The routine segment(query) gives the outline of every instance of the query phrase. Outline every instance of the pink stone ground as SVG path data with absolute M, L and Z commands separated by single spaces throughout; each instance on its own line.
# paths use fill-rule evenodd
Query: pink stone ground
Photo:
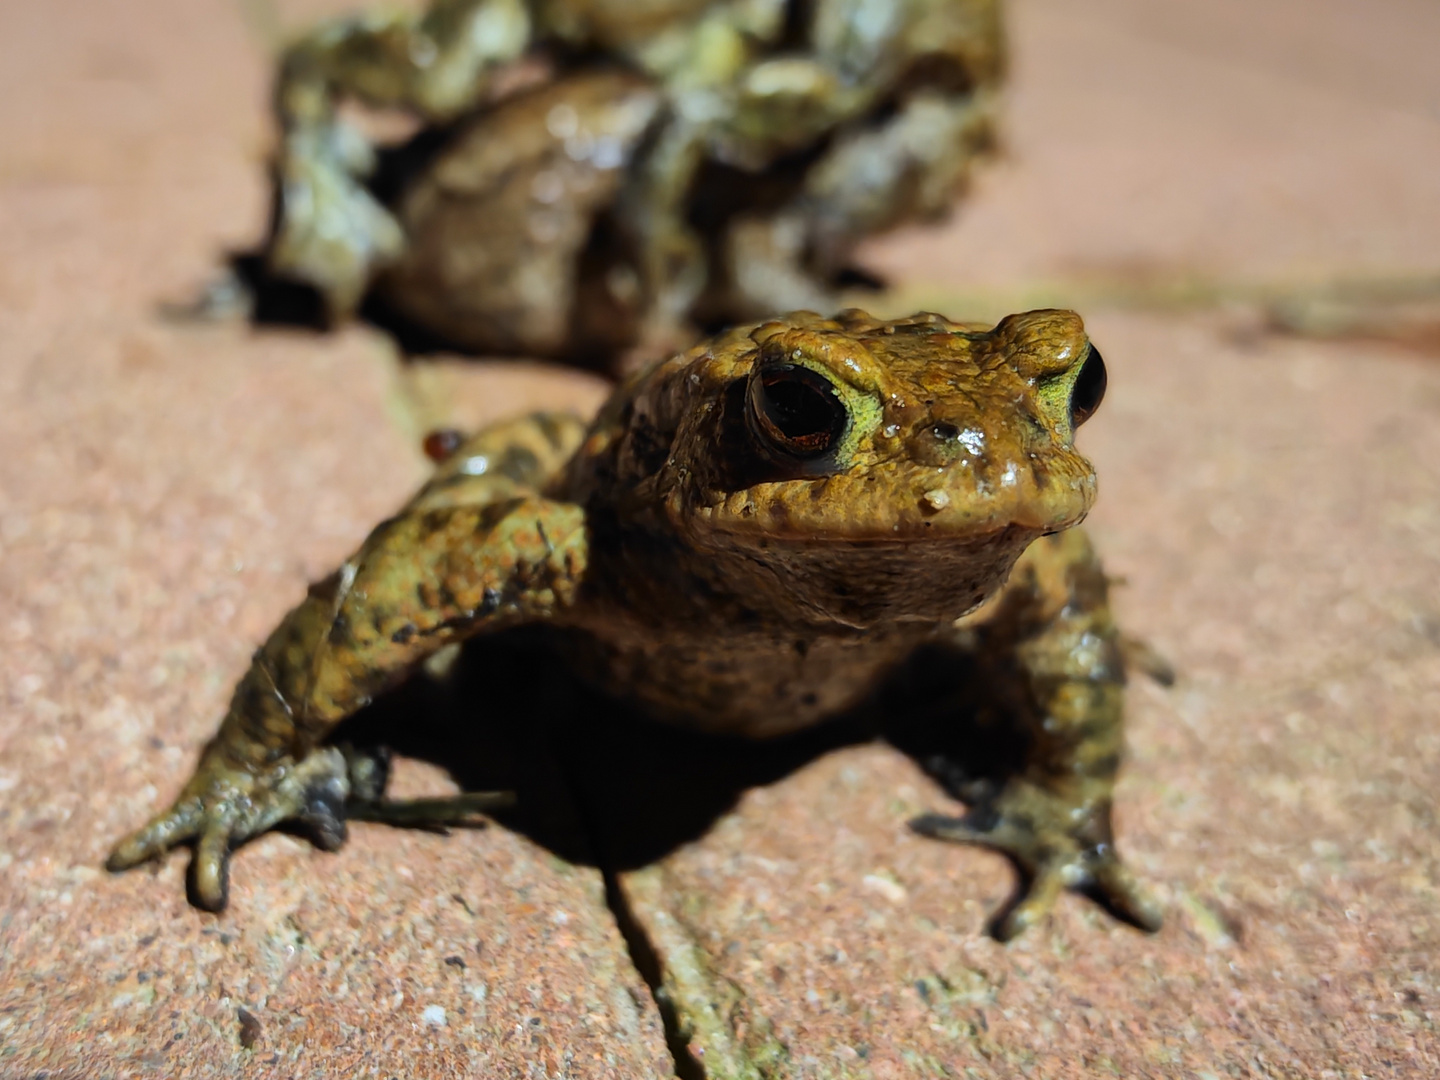
M 1440 271 L 1440 73 L 1430 56 L 1440 16 L 1425 0 L 1151 4 L 1138 0 L 1023 0 L 1012 5 L 1016 58 L 1008 151 L 953 224 L 886 239 L 867 254 L 909 289 L 951 298 L 1073 291 L 1112 367 L 1111 396 L 1082 439 L 1103 477 L 1094 529 L 1123 587 L 1120 614 L 1183 669 L 1175 690 L 1136 685 L 1118 824 L 1124 851 L 1170 905 L 1166 930 L 1146 938 L 1068 896 L 1051 922 L 1009 947 L 983 935 L 1013 881 L 1000 858 L 914 838 L 903 822 L 948 803 L 907 758 L 880 746 L 845 749 L 748 795 L 700 841 L 623 880 L 637 921 L 661 958 L 692 1061 L 720 1077 L 1429 1077 L 1440 1073 L 1440 355 L 1358 340 L 1316 342 L 1265 335 L 1248 309 L 1137 312 L 1120 284 L 1188 275 L 1241 283 Z M 605 904 L 599 876 L 498 827 L 444 838 L 361 826 L 336 856 L 272 835 L 240 853 L 230 911 L 210 917 L 183 903 L 183 860 L 116 878 L 97 869 L 110 842 L 173 794 L 265 629 L 423 475 L 415 431 L 451 416 L 472 423 L 548 400 L 593 407 L 596 381 L 531 366 L 454 364 L 401 370 L 384 338 L 362 327 L 331 337 L 164 325 L 154 303 L 192 287 L 222 248 L 252 240 L 262 225 L 265 65 L 236 4 L 11 2 L 0 5 L 0 975 L 0 1077 L 178 1076 L 641 1077 L 673 1074 L 660 1017 Z M 445 789 L 438 770 L 411 764 L 399 776 L 403 791 Z

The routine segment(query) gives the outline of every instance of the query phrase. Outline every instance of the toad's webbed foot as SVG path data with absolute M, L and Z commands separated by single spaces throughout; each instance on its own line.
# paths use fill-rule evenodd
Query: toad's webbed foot
M 389 800 L 382 797 L 388 759 L 359 754 L 347 747 L 317 749 L 298 763 L 285 763 L 257 776 L 249 772 L 229 769 L 217 757 L 204 765 L 169 809 L 115 846 L 105 865 L 114 873 L 157 858 L 184 842 L 195 842 L 190 881 L 191 899 L 200 907 L 216 912 L 226 905 L 228 893 L 228 864 L 231 851 L 243 842 L 279 824 L 292 823 L 318 847 L 331 852 L 344 844 L 349 819 L 443 832 L 452 827 L 478 827 L 486 824 L 482 814 L 514 804 L 512 792 L 476 792 L 429 799 Z
M 192 899 L 199 907 L 216 912 L 225 906 L 228 892 L 228 862 L 232 848 L 286 820 L 298 823 L 321 849 L 334 850 L 345 842 L 345 804 L 350 788 L 346 759 L 337 748 L 322 748 L 311 753 L 299 762 L 285 762 L 259 773 L 228 767 L 219 754 L 207 759 L 171 807 L 115 846 L 105 864 L 114 873 L 158 857 L 184 842 L 195 842 L 190 884 Z
M 987 847 L 1009 856 L 1021 871 L 1023 882 L 1017 900 L 992 924 L 992 934 L 1003 942 L 1014 938 L 1049 914 L 1064 888 L 1092 894 L 1115 915 L 1146 931 L 1154 932 L 1162 926 L 1161 907 L 1122 862 L 1112 840 L 1109 803 L 1089 807 L 1022 780 L 1011 781 L 994 799 L 977 803 L 966 816 L 955 818 L 929 813 L 910 822 L 913 830 L 932 838 Z
M 273 272 L 313 285 L 322 293 L 332 318 L 348 315 L 360 302 L 375 272 L 399 256 L 406 242 L 399 223 L 355 177 L 369 173 L 374 163 L 368 147 L 339 122 L 323 129 L 293 131 L 287 138 L 279 175 L 280 212 L 268 259 Z
M 253 317 L 256 305 L 255 289 L 232 267 L 226 267 L 200 286 L 193 295 L 179 300 L 161 302 L 158 307 L 160 316 L 167 321 L 176 324 L 205 324 L 248 320 Z

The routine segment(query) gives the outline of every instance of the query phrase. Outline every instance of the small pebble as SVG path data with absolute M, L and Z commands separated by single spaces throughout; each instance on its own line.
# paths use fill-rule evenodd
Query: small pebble
M 255 1015 L 242 1006 L 237 1009 L 237 1016 L 240 1026 L 239 1041 L 242 1048 L 249 1050 L 254 1048 L 263 1030 L 261 1022 Z

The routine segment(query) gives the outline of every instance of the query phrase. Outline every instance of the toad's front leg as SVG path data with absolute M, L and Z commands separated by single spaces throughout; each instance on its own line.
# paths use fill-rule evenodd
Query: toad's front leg
M 336 848 L 344 839 L 343 806 L 351 790 L 346 762 L 338 748 L 314 746 L 328 726 L 308 717 L 303 707 L 310 660 L 329 634 L 334 608 L 332 597 L 314 591 L 283 621 L 252 660 L 250 668 L 237 687 L 220 730 L 204 750 L 196 771 L 169 809 L 115 846 L 105 865 L 114 872 L 158 856 L 178 844 L 194 840 L 196 848 L 192 869 L 192 892 L 199 905 L 217 911 L 226 903 L 226 864 L 231 846 L 286 820 L 305 820 L 319 847 Z
M 334 727 L 440 647 L 489 629 L 550 616 L 571 602 L 585 565 L 584 513 L 576 506 L 527 495 L 497 498 L 504 477 L 468 477 L 462 463 L 437 477 L 404 512 L 375 529 L 357 554 L 290 612 L 258 652 L 237 688 L 219 732 L 205 749 L 196 772 L 170 808 L 116 846 L 107 863 L 109 870 L 124 870 L 191 839 L 196 843 L 192 885 L 196 902 L 212 911 L 225 906 L 227 860 L 232 846 L 289 819 L 305 825 L 323 848 L 343 842 L 345 801 L 357 795 L 372 803 L 379 791 L 340 750 L 321 742 Z M 543 434 L 560 428 L 537 426 L 535 459 L 556 440 Z M 466 484 L 490 487 L 468 492 Z
M 932 762 L 939 777 L 972 807 L 961 819 L 928 814 L 912 823 L 917 830 L 932 837 L 993 847 L 1013 858 L 1027 879 L 1021 896 L 993 929 L 1002 941 L 1015 937 L 1048 913 L 1064 888 L 1096 893 L 1116 914 L 1144 930 L 1157 931 L 1163 918 L 1157 904 L 1120 859 L 1112 835 L 1111 808 L 1116 775 L 1123 755 L 1123 667 L 1119 637 L 1108 608 L 1106 578 L 1084 533 L 1074 531 L 1037 541 L 1022 557 L 999 599 L 961 632 L 961 645 L 973 654 L 976 678 L 987 684 L 969 695 L 969 703 L 988 715 L 981 722 L 1019 722 L 1027 747 L 1020 772 L 1000 781 L 966 778 L 950 763 Z

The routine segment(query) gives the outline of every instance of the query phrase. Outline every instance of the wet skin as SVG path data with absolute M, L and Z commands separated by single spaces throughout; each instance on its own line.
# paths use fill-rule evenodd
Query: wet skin
M 1105 368 L 1073 312 L 1041 311 L 1009 317 L 991 330 L 924 314 L 889 323 L 852 310 L 829 320 L 804 312 L 732 330 L 629 378 L 588 426 L 572 416 L 539 413 L 431 449 L 442 458 L 431 480 L 278 625 L 240 681 L 223 724 L 173 806 L 116 847 L 107 865 L 118 871 L 195 841 L 194 894 L 203 907 L 223 907 L 231 846 L 289 819 L 304 823 L 328 847 L 342 843 L 345 816 L 371 816 L 384 783 L 372 760 L 326 743 L 334 727 L 447 647 L 516 630 L 549 634 L 577 677 L 648 716 L 694 729 L 764 738 L 867 710 L 893 721 L 982 715 L 1018 730 L 1024 760 L 1004 778 L 941 777 L 971 808 L 965 818 L 924 817 L 914 824 L 926 835 L 1001 849 L 1022 868 L 1022 897 L 995 929 L 1009 938 L 1045 915 L 1065 887 L 1089 890 L 1134 924 L 1153 930 L 1161 916 L 1119 858 L 1110 831 L 1111 798 L 1122 753 L 1122 644 L 1106 602 L 1107 580 L 1079 524 L 1095 498 L 1095 473 L 1073 446 L 1074 429 L 1100 404 Z M 943 677 L 913 678 L 919 663 Z
M 434 0 L 424 12 L 373 12 L 326 22 L 285 50 L 276 81 L 275 108 L 280 125 L 275 228 L 265 256 L 273 273 L 317 287 L 332 318 L 349 316 L 369 291 L 418 326 L 474 351 L 529 355 L 615 354 L 631 346 L 689 343 L 692 323 L 728 324 L 798 307 L 835 308 L 835 282 L 859 240 L 896 225 L 941 216 L 992 139 L 994 89 L 1004 66 L 997 0 L 660 0 L 638 9 L 632 0 Z M 413 163 L 399 192 L 378 195 L 366 185 L 376 165 L 375 149 L 338 108 L 346 101 L 408 113 L 446 138 L 438 156 Z M 533 83 L 518 92 L 508 85 L 527 62 Z

